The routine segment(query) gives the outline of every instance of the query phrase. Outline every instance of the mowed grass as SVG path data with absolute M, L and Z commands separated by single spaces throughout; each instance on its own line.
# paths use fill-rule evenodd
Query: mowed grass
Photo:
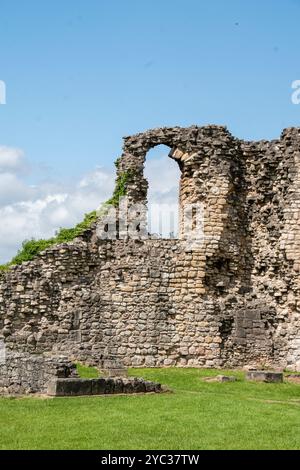
M 77 363 L 76 366 L 77 372 L 80 377 L 89 379 L 98 378 L 100 375 L 99 371 L 93 367 L 86 366 L 80 363 Z
M 0 449 L 168 449 L 172 450 L 205 449 L 300 449 L 300 385 L 287 383 L 281 384 L 246 383 L 242 372 L 188 369 L 131 369 L 130 374 L 151 380 L 158 381 L 172 389 L 172 393 L 141 395 L 43 399 L 43 398 L 0 398 Z M 239 381 L 231 383 L 209 383 L 202 381 L 203 377 L 218 375 L 226 373 L 237 376 Z

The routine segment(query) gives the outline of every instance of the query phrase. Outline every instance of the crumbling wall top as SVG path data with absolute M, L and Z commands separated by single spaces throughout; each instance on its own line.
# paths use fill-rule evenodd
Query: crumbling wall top
M 210 125 L 202 127 L 192 126 L 186 128 L 178 127 L 167 127 L 150 129 L 144 132 L 129 136 L 124 137 L 124 143 L 123 150 L 124 154 L 130 154 L 138 156 L 144 155 L 152 148 L 158 145 L 166 145 L 172 148 L 175 147 L 179 148 L 184 151 L 191 151 L 208 142 L 217 144 L 222 142 L 235 140 L 231 134 L 225 126 Z

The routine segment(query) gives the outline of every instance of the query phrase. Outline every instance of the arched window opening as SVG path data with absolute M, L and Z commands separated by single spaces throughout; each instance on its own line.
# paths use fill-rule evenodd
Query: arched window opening
M 168 156 L 170 152 L 170 148 L 164 145 L 159 145 L 150 150 L 147 154 L 146 158 L 144 174 L 149 184 L 148 191 L 148 232 L 155 237 L 167 239 L 178 238 L 179 228 L 179 187 L 181 172 L 177 163 Z

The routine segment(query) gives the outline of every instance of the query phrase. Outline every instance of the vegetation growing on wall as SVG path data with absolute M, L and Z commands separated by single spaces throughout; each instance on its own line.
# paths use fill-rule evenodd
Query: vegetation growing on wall
M 93 212 L 86 214 L 83 221 L 78 224 L 73 228 L 65 229 L 67 228 L 62 228 L 56 233 L 55 237 L 49 239 L 29 240 L 25 240 L 22 245 L 22 247 L 14 258 L 8 263 L 4 265 L 0 265 L 0 270 L 3 271 L 7 270 L 10 266 L 20 264 L 26 261 L 32 260 L 35 256 L 49 247 L 63 243 L 66 243 L 71 241 L 78 236 L 82 234 L 82 232 L 90 227 L 92 223 L 97 220 L 97 212 L 93 210 Z
M 107 205 L 112 205 L 117 206 L 119 202 L 119 198 L 126 195 L 127 182 L 132 175 L 132 171 L 126 171 L 119 174 L 116 180 L 115 188 L 112 197 L 97 211 L 93 211 L 85 215 L 84 220 L 78 224 L 73 228 L 61 228 L 52 239 L 41 239 L 37 240 L 33 239 L 24 241 L 22 247 L 14 258 L 8 263 L 0 266 L 0 272 L 8 270 L 10 266 L 21 264 L 26 261 L 30 261 L 36 257 L 39 253 L 52 246 L 64 243 L 70 242 L 79 236 L 93 224 L 97 219 L 99 217 L 105 214 Z M 118 159 L 116 165 L 118 168 Z
M 109 205 L 117 206 L 120 198 L 126 195 L 126 190 L 128 181 L 133 175 L 133 171 L 127 170 L 127 171 L 120 173 L 116 180 L 116 183 L 114 191 L 112 197 L 105 203 Z

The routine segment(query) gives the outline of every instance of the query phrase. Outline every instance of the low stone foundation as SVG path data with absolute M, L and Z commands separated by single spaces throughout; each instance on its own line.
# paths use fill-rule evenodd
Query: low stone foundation
M 160 384 L 143 380 L 139 378 L 123 378 L 109 378 L 87 379 L 72 378 L 66 379 L 54 379 L 49 383 L 47 392 L 49 396 L 80 396 L 93 395 L 116 394 L 145 393 L 158 393 L 162 392 L 162 388 Z
M 126 378 L 127 371 L 119 365 L 119 369 L 113 368 L 114 375 L 95 379 L 82 379 L 78 376 L 76 365 L 65 357 L 61 356 L 57 356 L 49 357 L 41 355 L 33 355 L 9 352 L 0 364 L 0 395 L 48 394 L 50 396 L 76 396 L 131 393 L 157 393 L 162 391 L 161 385 L 157 383 L 146 381 L 140 378 Z M 116 376 L 118 369 L 120 372 L 120 376 Z M 107 365 L 113 365 L 111 360 Z

